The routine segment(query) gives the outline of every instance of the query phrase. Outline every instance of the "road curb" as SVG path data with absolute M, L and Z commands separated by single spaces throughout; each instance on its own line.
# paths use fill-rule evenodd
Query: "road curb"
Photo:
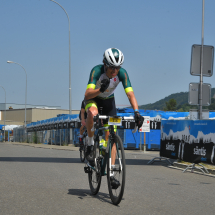
M 79 147 L 77 147 L 72 144 L 68 146 L 53 145 L 43 144 L 28 143 L 14 142 L 5 142 L 8 144 L 18 145 L 34 147 L 35 148 L 39 148 L 50 149 L 61 150 L 78 151 L 79 151 Z M 133 153 L 135 155 L 141 155 L 146 154 L 148 155 L 155 154 L 155 156 L 160 152 L 158 151 L 149 151 L 145 152 L 137 150 L 124 150 L 126 154 L 127 153 Z
M 52 149 L 61 150 L 77 151 L 79 151 L 79 147 L 76 147 L 72 145 L 68 146 L 53 145 L 43 144 L 26 143 L 14 142 L 6 142 L 7 144 L 20 145 L 24 146 L 28 146 L 36 148 Z

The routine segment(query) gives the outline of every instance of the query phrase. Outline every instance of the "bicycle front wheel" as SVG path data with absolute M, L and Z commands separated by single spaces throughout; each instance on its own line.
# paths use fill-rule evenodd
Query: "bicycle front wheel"
M 91 170 L 88 174 L 88 178 L 91 191 L 93 195 L 96 195 L 98 192 L 100 188 L 101 182 L 101 166 L 99 158 L 98 160 L 99 154 L 99 143 L 96 141 L 94 144 L 94 153 L 93 151 L 94 157 L 94 167 L 96 170 L 91 169 Z
M 124 149 L 121 138 L 117 135 L 115 135 L 115 142 L 116 143 L 112 144 L 112 148 L 114 151 L 113 147 L 115 147 L 116 151 L 115 165 L 113 167 L 111 164 L 111 153 L 109 149 L 109 159 L 107 163 L 107 178 L 108 186 L 110 197 L 114 205 L 118 205 L 121 201 L 123 196 L 125 184 L 126 169 L 125 158 Z M 113 186 L 112 178 L 110 177 L 114 177 L 114 180 L 117 180 L 119 183 L 118 187 Z

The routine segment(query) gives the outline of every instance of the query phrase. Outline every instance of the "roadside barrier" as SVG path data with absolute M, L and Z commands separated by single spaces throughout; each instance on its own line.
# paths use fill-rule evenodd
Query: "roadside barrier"
M 27 138 L 24 142 L 24 127 L 19 127 L 21 128 L 15 130 L 14 141 L 19 142 L 23 142 L 42 143 L 46 144 L 67 145 L 70 143 L 77 145 L 79 144 L 79 129 L 81 125 L 78 115 L 66 115 L 62 116 L 53 118 L 32 123 L 27 125 Z M 122 126 L 118 126 L 117 133 L 122 138 L 123 144 L 125 149 L 139 149 L 140 145 L 140 139 L 141 141 L 141 148 L 143 148 L 144 140 L 144 133 L 135 132 L 137 133 L 133 134 L 131 129 L 134 129 L 135 123 L 133 119 L 129 121 L 122 121 Z M 145 138 L 146 147 L 148 150 L 153 149 L 160 150 L 160 121 L 156 122 L 152 120 L 151 125 L 152 128 L 150 133 L 146 133 Z M 118 113 L 119 116 L 133 116 L 133 113 Z
M 22 141 L 42 143 L 49 144 L 67 144 L 72 143 L 76 145 L 78 144 L 78 140 L 80 124 L 80 121 L 77 114 L 75 115 L 65 115 L 67 114 L 57 117 L 32 123 L 27 125 L 27 139 L 25 139 L 25 135 L 24 128 L 22 127 L 15 129 L 14 141 L 20 142 Z M 173 119 L 183 121 L 182 119 L 189 119 L 189 112 L 172 112 L 145 110 L 140 110 L 140 114 L 143 116 L 150 116 L 150 132 L 142 133 L 144 132 L 138 132 L 134 134 L 130 131 L 134 128 L 134 120 L 123 122 L 122 126 L 118 127 L 117 131 L 123 141 L 124 149 L 142 149 L 145 140 L 146 148 L 148 150 L 161 150 L 161 120 L 166 121 Z M 117 115 L 122 116 L 133 116 L 133 109 L 123 108 L 125 109 L 117 109 Z M 215 115 L 214 113 L 210 113 L 210 117 L 214 117 Z
M 203 166 L 200 168 L 196 167 L 195 164 L 204 163 L 211 164 L 215 164 L 215 120 L 161 120 L 161 141 L 160 156 L 165 158 L 178 159 L 188 162 L 193 164 L 184 169 L 184 173 L 188 169 L 200 169 L 204 174 L 204 171 L 208 173 L 206 168 Z

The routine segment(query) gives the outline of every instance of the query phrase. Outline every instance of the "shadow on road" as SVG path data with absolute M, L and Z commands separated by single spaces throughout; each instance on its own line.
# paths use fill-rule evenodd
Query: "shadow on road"
M 102 202 L 104 202 L 112 204 L 112 202 L 111 202 L 109 194 L 100 192 L 99 191 L 97 195 L 92 195 L 90 190 L 88 189 L 69 189 L 68 192 L 69 195 L 73 195 L 78 197 L 78 198 L 82 200 L 82 199 L 87 198 L 95 198 Z
M 84 164 L 80 162 L 80 158 L 59 158 L 49 157 L 51 158 L 43 157 L 0 157 L 0 162 L 26 162 L 51 163 L 77 163 Z M 151 160 L 147 159 L 126 159 L 126 165 L 147 165 L 147 163 Z M 151 165 L 167 166 L 170 164 L 166 162 L 168 161 L 156 161 Z
M 0 157 L 0 162 L 33 162 L 50 163 L 81 163 L 80 160 L 80 158 L 58 158 L 50 157 L 52 158 L 42 157 Z
M 151 160 L 147 159 L 126 159 L 126 165 L 148 165 L 148 162 Z M 169 164 L 167 161 L 163 160 L 159 161 L 161 160 L 155 160 L 153 164 L 149 164 L 152 166 L 152 165 L 163 166 L 168 166 Z M 169 160 L 172 162 L 175 160 Z

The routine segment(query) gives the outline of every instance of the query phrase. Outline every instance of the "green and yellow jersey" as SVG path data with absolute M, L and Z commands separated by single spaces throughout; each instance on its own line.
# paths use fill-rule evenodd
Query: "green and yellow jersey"
M 126 93 L 133 91 L 129 78 L 129 77 L 126 70 L 122 68 L 120 68 L 118 75 L 111 79 L 110 78 L 110 83 L 108 88 L 107 89 L 104 93 L 100 93 L 96 98 L 107 99 L 114 97 L 114 92 L 120 81 L 122 84 Z M 105 73 L 104 65 L 96 65 L 91 71 L 88 83 L 87 88 L 97 89 L 101 87 L 101 81 L 108 78 L 106 74 Z

